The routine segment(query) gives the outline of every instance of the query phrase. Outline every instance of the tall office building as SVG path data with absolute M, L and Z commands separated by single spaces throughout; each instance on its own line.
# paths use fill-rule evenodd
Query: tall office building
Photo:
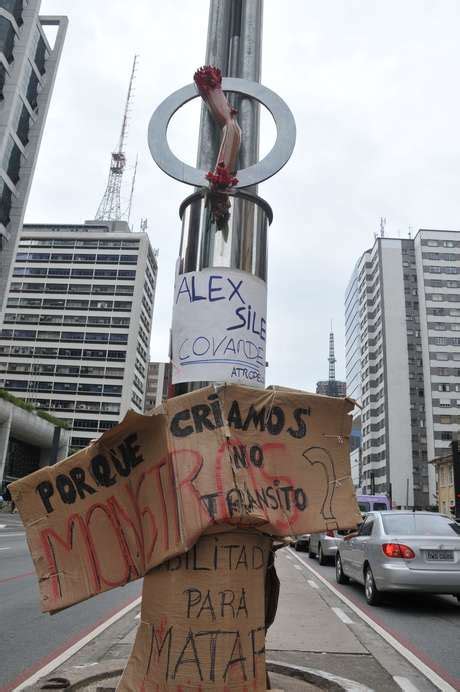
M 460 275 L 460 232 L 429 230 L 420 230 L 414 239 L 377 238 L 372 249 L 366 251 L 356 265 L 346 292 L 345 304 L 347 393 L 362 404 L 362 410 L 355 412 L 355 427 L 359 425 L 362 436 L 361 448 L 352 455 L 352 464 L 359 464 L 358 485 L 363 492 L 391 492 L 395 505 L 425 507 L 437 504 L 434 471 L 428 460 L 448 453 L 453 434 L 460 429 L 460 279 L 453 275 Z
M 72 428 L 71 448 L 80 448 L 120 421 L 130 408 L 143 413 L 149 355 L 149 345 L 157 272 L 157 260 L 146 233 L 130 232 L 127 222 L 120 221 L 102 221 L 76 225 L 24 225 L 14 262 L 0 338 L 0 385 L 19 397 L 66 420 Z
M 168 389 L 172 381 L 172 366 L 170 362 L 150 362 L 148 368 L 148 373 L 145 399 L 144 412 L 148 412 L 158 406 L 168 398 Z
M 67 17 L 39 17 L 40 0 L 0 0 L 0 312 L 6 293 L 6 286 L 23 218 L 60 57 L 67 27 Z M 52 47 L 48 41 L 45 31 L 47 27 L 58 28 Z

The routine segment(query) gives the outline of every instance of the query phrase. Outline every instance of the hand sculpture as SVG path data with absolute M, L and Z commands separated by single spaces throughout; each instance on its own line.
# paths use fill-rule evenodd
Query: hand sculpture
M 235 118 L 237 111 L 231 107 L 222 90 L 222 79 L 221 72 L 217 67 L 205 66 L 198 69 L 194 76 L 194 80 L 200 94 L 217 123 L 222 131 L 222 136 L 216 164 L 213 171 L 208 172 L 206 177 L 210 184 L 211 196 L 211 206 L 213 218 L 219 229 L 223 228 L 229 217 L 228 209 L 230 205 L 227 192 L 229 188 L 237 184 L 239 180 L 235 177 L 237 161 L 241 142 L 241 130 Z

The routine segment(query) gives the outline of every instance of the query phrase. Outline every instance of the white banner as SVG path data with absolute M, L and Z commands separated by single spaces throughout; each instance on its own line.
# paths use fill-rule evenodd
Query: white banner
M 267 290 L 265 281 L 239 270 L 216 267 L 200 271 L 177 275 L 174 296 L 172 332 L 172 346 L 173 384 L 184 382 L 228 382 L 265 387 L 266 340 L 267 323 L 266 318 Z

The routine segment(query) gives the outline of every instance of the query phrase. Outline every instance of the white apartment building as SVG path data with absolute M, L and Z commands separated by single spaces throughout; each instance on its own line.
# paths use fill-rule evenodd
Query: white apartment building
M 172 379 L 172 366 L 170 362 L 150 362 L 148 366 L 147 384 L 146 389 L 144 409 L 145 413 L 162 404 L 168 397 L 168 389 Z
M 359 288 L 358 277 L 358 267 L 355 267 L 345 294 L 345 335 L 346 357 L 346 395 L 356 401 L 361 402 L 361 349 L 360 326 Z M 361 408 L 356 406 L 353 413 L 352 440 L 350 446 L 350 460 L 352 480 L 355 487 L 359 488 L 361 484 L 362 456 L 361 433 Z
M 436 487 L 433 467 L 427 463 L 431 459 L 448 453 L 453 433 L 460 429 L 460 284 L 453 275 L 460 274 L 460 232 L 429 230 L 420 230 L 414 239 L 377 238 L 372 249 L 365 251 L 354 269 L 345 297 L 347 393 L 362 405 L 361 411 L 356 410 L 354 423 L 361 428 L 361 448 L 352 454 L 352 466 L 358 464 L 358 473 L 354 481 L 361 492 L 391 492 L 394 504 L 404 507 L 426 507 L 436 504 Z
M 157 260 L 146 233 L 130 232 L 126 221 L 88 222 L 83 225 L 24 225 L 13 265 L 0 337 L 0 385 L 12 393 L 68 422 L 72 430 L 71 449 L 81 448 L 120 421 L 130 408 L 143 413 L 157 270 Z
M 421 230 L 416 236 L 414 243 L 419 291 L 420 321 L 420 332 L 424 366 L 423 370 L 425 397 L 427 449 L 428 459 L 451 454 L 450 445 L 454 434 L 460 430 L 460 232 Z M 435 485 L 434 467 L 430 466 L 430 481 Z
M 67 17 L 39 17 L 40 0 L 0 0 L 0 310 L 6 294 L 6 286 L 26 206 L 48 109 L 67 28 Z M 51 46 L 44 31 L 51 26 L 56 33 Z

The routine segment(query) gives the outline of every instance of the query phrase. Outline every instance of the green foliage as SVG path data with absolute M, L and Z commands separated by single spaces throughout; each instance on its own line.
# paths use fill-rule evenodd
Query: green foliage
M 64 421 L 57 418 L 45 411 L 39 409 L 35 409 L 32 405 L 20 398 L 13 395 L 7 390 L 0 388 L 0 398 L 4 399 L 17 406 L 27 411 L 36 413 L 40 417 L 46 420 L 55 426 L 65 429 L 69 429 L 69 425 Z

